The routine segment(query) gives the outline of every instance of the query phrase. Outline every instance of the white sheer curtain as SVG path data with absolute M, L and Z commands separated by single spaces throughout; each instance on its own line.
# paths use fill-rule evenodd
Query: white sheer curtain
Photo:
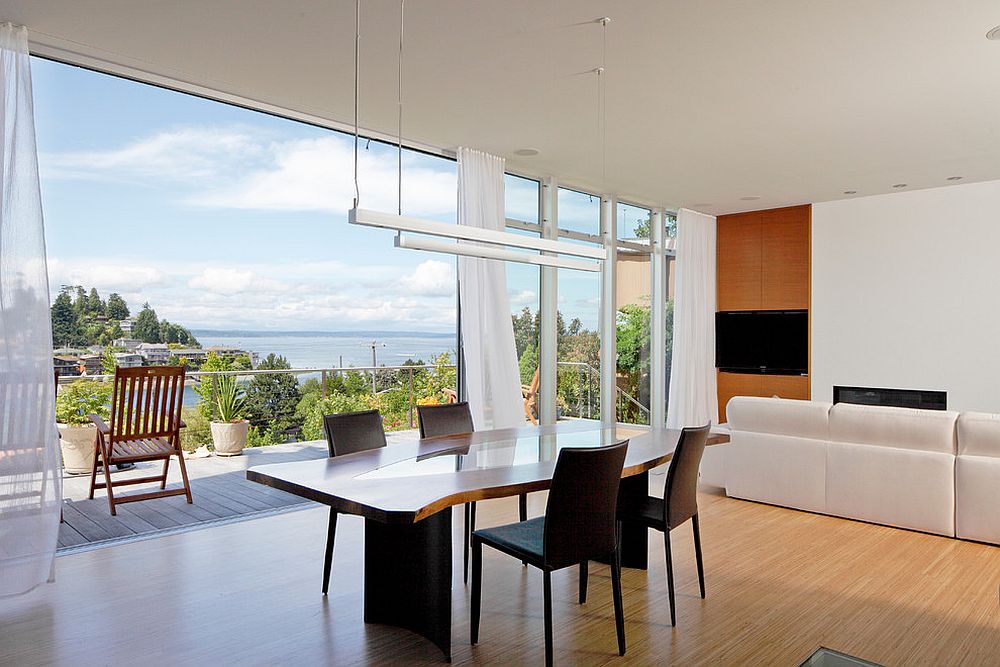
M 525 424 L 520 380 L 507 287 L 505 264 L 501 261 L 459 256 L 458 269 L 466 385 L 474 424 L 477 429 L 512 427 Z M 463 147 L 458 149 L 458 221 L 460 225 L 501 231 L 505 228 L 504 162 L 501 158 Z
M 716 217 L 681 208 L 677 218 L 677 229 L 673 344 L 671 373 L 666 422 L 668 429 L 703 425 L 711 421 L 717 421 L 718 407 L 715 361 L 716 255 Z
M 51 328 L 43 228 L 34 129 L 32 94 L 26 29 L 0 22 L 0 75 L 2 86 L 0 165 L 0 597 L 21 594 L 52 578 L 61 502 L 59 444 L 55 426 Z

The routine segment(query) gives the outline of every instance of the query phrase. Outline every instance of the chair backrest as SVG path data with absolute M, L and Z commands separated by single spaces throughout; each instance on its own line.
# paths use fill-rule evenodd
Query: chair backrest
M 472 433 L 474 428 L 471 411 L 467 402 L 432 405 L 417 405 L 420 437 L 425 438 Z
M 378 410 L 367 411 L 334 414 L 324 416 L 324 429 L 327 437 L 330 457 L 338 456 L 387 446 L 382 419 Z
M 158 437 L 179 438 L 179 433 L 184 390 L 185 370 L 184 366 L 155 366 L 151 367 L 116 368 L 110 416 L 111 442 L 126 441 Z
M 668 527 L 677 526 L 698 513 L 697 496 L 698 473 L 710 430 L 710 424 L 700 427 L 686 427 L 682 431 L 675 449 L 667 472 L 664 496 L 665 521 Z
M 591 559 L 606 557 L 615 550 L 617 497 L 628 444 L 627 439 L 614 445 L 589 448 L 564 448 L 560 450 L 553 475 L 545 515 L 543 553 L 545 565 L 556 569 Z

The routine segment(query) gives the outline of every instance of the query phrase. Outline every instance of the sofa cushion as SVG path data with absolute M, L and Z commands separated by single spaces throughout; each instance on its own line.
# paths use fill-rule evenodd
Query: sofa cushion
M 996 457 L 1000 458 L 1000 414 L 992 414 L 972 412 L 964 412 L 958 417 L 957 426 L 957 449 L 959 455 L 966 455 Z
M 952 454 L 918 449 L 907 450 L 896 447 L 832 442 L 828 447 L 826 473 L 826 507 L 828 513 L 871 522 L 954 536 L 955 458 Z
M 727 419 L 732 430 L 823 440 L 829 439 L 829 427 L 828 414 L 832 405 L 824 402 L 785 399 L 737 396 L 731 399 L 727 406 Z
M 956 450 L 956 421 L 959 413 L 948 411 L 938 411 L 840 403 L 830 409 L 830 437 L 833 442 L 851 443 L 911 450 L 946 453 L 954 455 Z
M 827 442 L 823 440 L 739 431 L 734 430 L 731 443 L 726 446 L 725 485 L 728 496 L 763 502 L 817 512 L 825 512 L 825 473 Z

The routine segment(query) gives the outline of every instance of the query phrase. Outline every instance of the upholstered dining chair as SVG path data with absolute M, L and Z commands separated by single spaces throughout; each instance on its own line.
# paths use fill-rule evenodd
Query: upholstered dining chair
M 340 456 L 387 446 L 382 417 L 377 409 L 365 411 L 325 415 L 323 419 L 330 457 Z M 329 580 L 331 572 L 337 520 L 337 510 L 331 506 L 330 511 L 324 565 L 322 592 L 325 596 L 328 592 Z
M 544 592 L 545 662 L 550 667 L 553 661 L 551 575 L 553 571 L 581 564 L 593 559 L 606 559 L 610 565 L 619 654 L 624 655 L 626 649 L 624 631 L 616 516 L 617 497 L 628 444 L 627 440 L 606 447 L 564 448 L 560 450 L 551 482 L 545 515 L 528 521 L 474 531 L 472 542 L 472 569 L 471 644 L 478 644 L 481 611 L 482 575 L 482 546 L 486 545 L 542 569 Z
M 471 412 L 467 402 L 417 406 L 420 438 L 427 438 L 472 433 L 474 429 Z M 464 505 L 465 514 L 463 550 L 464 554 L 463 569 L 463 582 L 468 583 L 469 557 L 471 545 L 471 532 L 475 530 L 476 516 L 476 502 L 469 502 Z M 527 494 L 519 494 L 519 521 L 527 520 Z
M 683 428 L 668 468 L 663 499 L 651 496 L 630 507 L 619 507 L 619 521 L 637 523 L 664 533 L 664 544 L 671 625 L 676 626 L 674 589 L 670 532 L 690 519 L 692 523 L 697 568 L 701 598 L 705 599 L 705 586 L 698 513 L 697 494 L 698 472 L 709 434 L 710 424 L 704 426 Z

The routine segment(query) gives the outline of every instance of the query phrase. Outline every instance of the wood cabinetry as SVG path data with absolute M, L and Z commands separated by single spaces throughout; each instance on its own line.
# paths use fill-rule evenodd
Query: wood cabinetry
M 810 306 L 811 244 L 811 205 L 800 206 L 720 216 L 717 221 L 717 311 L 758 310 L 808 310 Z M 767 396 L 800 399 L 810 399 L 809 375 L 782 376 L 718 372 L 719 422 L 726 422 L 725 407 L 731 397 L 738 395 Z

